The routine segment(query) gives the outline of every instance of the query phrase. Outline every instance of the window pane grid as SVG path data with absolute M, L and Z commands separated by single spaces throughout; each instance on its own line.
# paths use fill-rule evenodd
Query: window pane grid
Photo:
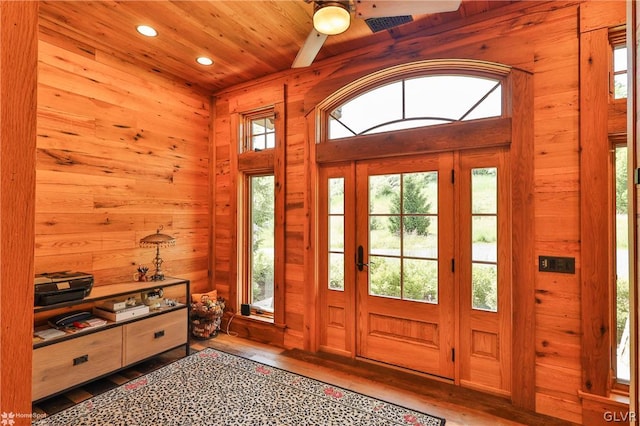
M 275 115 L 270 114 L 266 116 L 252 117 L 247 118 L 247 150 L 252 151 L 256 150 L 258 151 L 275 147 Z
M 492 79 L 466 75 L 428 75 L 393 82 L 366 92 L 340 105 L 328 114 L 328 140 L 337 139 L 404 129 L 414 128 L 491 117 L 498 117 L 502 115 L 502 86 L 500 81 Z
M 345 210 L 344 205 L 345 200 L 344 189 L 344 178 L 330 178 L 328 181 L 328 233 L 329 237 L 328 256 L 328 288 L 331 290 L 344 291 L 345 282 L 344 273 L 344 229 L 345 219 L 344 214 Z
M 438 303 L 438 252 L 437 171 L 426 173 L 412 173 L 372 176 L 369 177 L 369 295 L 432 303 Z
M 471 267 L 472 309 L 479 310 L 497 312 L 498 282 L 498 266 L 497 262 L 498 244 L 497 226 L 498 222 L 497 181 L 497 168 L 478 168 L 471 170 Z

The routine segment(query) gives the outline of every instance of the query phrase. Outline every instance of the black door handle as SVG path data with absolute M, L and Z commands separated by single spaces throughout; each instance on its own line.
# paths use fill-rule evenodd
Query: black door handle
M 364 253 L 364 249 L 362 245 L 359 245 L 357 251 L 357 260 L 356 264 L 358 268 L 359 272 L 363 270 L 364 266 L 370 266 L 366 263 L 363 263 Z

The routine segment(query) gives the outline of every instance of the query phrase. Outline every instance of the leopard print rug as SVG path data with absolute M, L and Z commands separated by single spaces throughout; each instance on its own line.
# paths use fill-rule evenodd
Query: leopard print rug
M 82 426 L 86 425 L 159 426 L 193 426 L 197 425 L 244 426 L 330 426 L 384 426 L 396 425 L 411 426 L 440 426 L 445 424 L 445 420 L 369 397 L 319 381 L 212 349 L 207 348 L 114 389 L 87 400 L 68 409 L 33 422 L 37 426 Z

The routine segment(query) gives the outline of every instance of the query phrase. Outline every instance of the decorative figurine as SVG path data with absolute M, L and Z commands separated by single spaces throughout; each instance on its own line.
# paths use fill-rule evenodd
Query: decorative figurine
M 147 273 L 149 269 L 148 267 L 140 265 L 137 269 L 138 273 L 134 274 L 134 281 L 143 282 L 147 282 L 148 280 Z

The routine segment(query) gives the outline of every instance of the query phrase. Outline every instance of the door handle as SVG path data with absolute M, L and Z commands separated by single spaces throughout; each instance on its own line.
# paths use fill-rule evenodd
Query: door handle
M 364 249 L 362 245 L 359 245 L 357 251 L 357 260 L 356 264 L 358 268 L 359 271 L 363 271 L 364 266 L 369 266 L 368 263 L 363 263 L 364 257 Z

